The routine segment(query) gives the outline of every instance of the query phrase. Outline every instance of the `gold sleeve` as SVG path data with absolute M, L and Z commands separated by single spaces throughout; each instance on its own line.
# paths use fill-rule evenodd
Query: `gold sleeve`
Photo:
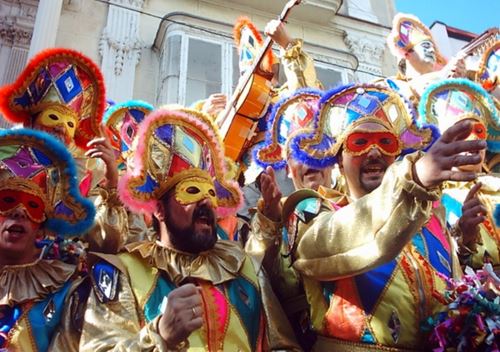
M 360 274 L 385 263 L 396 257 L 407 243 L 421 228 L 430 217 L 433 201 L 440 199 L 441 189 L 428 190 L 418 185 L 414 180 L 412 172 L 414 163 L 424 154 L 419 152 L 405 157 L 402 161 L 392 165 L 388 168 L 381 185 L 369 194 L 336 211 L 320 211 L 318 215 L 307 223 L 298 222 L 297 228 L 298 240 L 294 266 L 300 273 L 322 281 L 333 280 Z
M 128 228 L 128 217 L 126 209 L 121 202 L 115 189 L 108 190 L 102 187 L 95 187 L 90 192 L 89 197 L 93 202 L 96 208 L 96 216 L 93 228 L 85 235 L 85 239 L 89 244 L 89 250 L 92 251 L 113 254 L 117 253 L 124 245 L 127 241 L 129 229 Z
M 297 342 L 292 328 L 284 312 L 281 304 L 273 291 L 265 271 L 257 269 L 258 265 L 253 259 L 252 261 L 253 265 L 256 270 L 262 299 L 263 309 L 266 317 L 267 333 L 269 344 L 269 350 L 274 351 L 300 351 L 302 350 Z
M 288 324 L 291 320 L 296 318 L 296 313 L 306 308 L 307 304 L 302 287 L 299 274 L 292 268 L 290 257 L 286 254 L 288 250 L 282 240 L 282 223 L 274 222 L 264 216 L 260 210 L 259 210 L 252 219 L 252 229 L 245 248 L 247 254 L 251 256 L 256 264 L 259 274 L 263 276 L 264 272 L 261 268 L 265 268 L 265 281 L 261 283 L 263 292 L 263 296 L 271 296 L 272 303 L 267 304 L 272 307 L 279 305 L 286 320 L 288 329 Z M 274 331 L 279 332 L 281 328 L 277 328 L 271 324 L 270 328 L 270 334 L 274 334 Z M 272 294 L 266 293 L 265 290 L 270 290 Z M 292 329 L 290 337 L 294 334 Z
M 127 242 L 125 244 L 146 240 L 155 241 L 156 234 L 154 230 L 147 225 L 142 214 L 127 212 L 128 222 L 128 230 L 126 239 L 123 239 Z
M 281 49 L 280 54 L 281 62 L 284 68 L 284 72 L 287 79 L 287 87 L 290 92 L 294 91 L 300 88 L 311 87 L 321 88 L 321 84 L 317 79 L 314 63 L 311 57 L 303 51 L 303 41 L 299 39 L 294 39 L 286 50 Z
M 120 272 L 118 290 L 118 298 L 113 301 L 105 303 L 101 303 L 94 290 L 90 293 L 85 313 L 80 343 L 80 351 L 97 352 L 105 351 L 126 352 L 140 352 L 144 351 L 153 352 L 158 352 L 167 351 L 166 346 L 156 329 L 159 317 L 142 326 L 136 305 L 134 296 L 126 275 Z
M 275 252 L 279 246 L 281 236 L 280 232 L 281 228 L 281 222 L 275 222 L 269 219 L 258 209 L 251 221 L 251 228 L 249 236 L 245 246 L 246 253 L 252 257 L 259 267 L 264 264 L 264 260 L 268 261 L 273 254 L 270 252 Z M 266 264 L 266 270 L 270 269 Z

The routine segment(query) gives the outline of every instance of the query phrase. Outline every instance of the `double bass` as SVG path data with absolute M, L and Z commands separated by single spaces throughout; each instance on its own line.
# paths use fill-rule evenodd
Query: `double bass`
M 272 39 L 267 37 L 259 53 L 256 57 L 252 65 L 244 74 L 240 79 L 236 88 L 227 107 L 219 116 L 217 120 L 225 146 L 225 155 L 237 163 L 243 153 L 249 145 L 254 135 L 259 119 L 263 117 L 267 111 L 270 102 L 270 98 L 272 73 L 264 72 L 259 68 L 263 59 L 272 45 Z M 279 17 L 280 22 L 285 21 L 290 12 L 293 7 L 299 4 L 302 0 L 289 0 Z

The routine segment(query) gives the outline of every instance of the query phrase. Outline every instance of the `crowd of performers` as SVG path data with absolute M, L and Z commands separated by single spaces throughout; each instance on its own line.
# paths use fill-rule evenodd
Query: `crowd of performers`
M 387 44 L 400 63 L 396 76 L 365 84 L 352 83 L 325 91 L 316 77 L 313 60 L 302 50 L 303 41 L 290 38 L 282 22 L 270 21 L 265 31 L 280 48 L 279 59 L 268 51 L 258 68 L 275 84 L 266 97 L 269 109 L 258 121 L 237 159 L 227 157 L 228 142 L 221 131 L 229 98 L 217 93 L 190 107 L 174 105 L 156 107 L 141 101 L 106 103 L 104 80 L 98 66 L 79 52 L 59 48 L 47 50 L 32 58 L 15 82 L 0 89 L 0 113 L 16 127 L 0 131 L 0 351 L 168 351 L 193 350 L 228 351 L 302 350 L 331 351 L 499 351 L 500 341 L 500 246 L 500 178 L 495 172 L 500 166 L 499 43 L 496 32 L 475 50 L 445 61 L 428 30 L 416 17 L 401 14 L 396 16 Z M 243 17 L 234 28 L 242 75 L 253 65 L 263 41 L 255 26 Z M 280 63 L 288 81 L 278 88 L 275 77 Z

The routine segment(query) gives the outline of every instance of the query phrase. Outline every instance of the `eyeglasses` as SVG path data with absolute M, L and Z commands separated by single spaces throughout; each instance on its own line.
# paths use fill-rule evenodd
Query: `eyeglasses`
M 402 149 L 400 140 L 397 135 L 391 132 L 371 131 L 359 131 L 348 134 L 343 144 L 344 150 L 351 155 L 361 155 L 369 152 L 372 147 L 376 147 L 381 153 L 390 156 L 395 156 L 400 154 Z

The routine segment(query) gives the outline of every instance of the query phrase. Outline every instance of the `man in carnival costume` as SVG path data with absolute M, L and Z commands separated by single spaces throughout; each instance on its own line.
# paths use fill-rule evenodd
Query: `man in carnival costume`
M 279 248 L 274 245 L 283 230 L 281 219 L 283 201 L 281 187 L 276 178 L 275 171 L 285 169 L 294 184 L 295 190 L 304 189 L 310 189 L 319 192 L 327 197 L 338 197 L 342 195 L 330 189 L 332 185 L 332 166 L 324 167 L 320 165 L 313 167 L 305 165 L 291 153 L 288 143 L 297 131 L 314 128 L 314 116 L 318 110 L 318 105 L 323 92 L 315 89 L 301 89 L 275 104 L 271 113 L 265 141 L 254 150 L 254 162 L 267 171 L 261 174 L 262 199 L 258 203 L 257 211 L 252 220 L 252 228 L 255 230 L 246 245 L 246 252 L 260 260 L 271 278 L 272 286 L 289 318 L 298 339 L 304 349 L 309 349 L 314 341 L 310 331 L 309 309 L 300 278 L 292 268 L 290 258 L 287 254 L 287 237 L 283 237 Z M 266 252 L 265 248 L 273 248 Z
M 87 304 L 81 347 L 81 351 L 93 351 L 97 349 L 134 350 L 183 350 L 189 347 L 205 350 L 231 350 L 258 351 L 272 349 L 295 349 L 294 344 L 284 332 L 288 332 L 285 318 L 280 318 L 279 304 L 273 297 L 265 280 L 257 275 L 251 259 L 245 255 L 238 243 L 218 239 L 217 213 L 235 212 L 241 201 L 241 194 L 236 183 L 225 178 L 226 170 L 222 145 L 217 128 L 209 116 L 195 110 L 181 109 L 174 110 L 160 109 L 147 116 L 140 126 L 133 157 L 134 167 L 128 171 L 120 181 L 120 196 L 130 210 L 153 215 L 158 242 L 146 241 L 129 244 L 124 253 L 117 256 L 99 255 L 91 270 L 94 287 Z
M 119 201 L 116 192 L 118 177 L 114 153 L 101 125 L 102 115 L 106 104 L 105 97 L 104 79 L 97 65 L 81 53 L 69 49 L 55 48 L 43 51 L 32 58 L 14 83 L 0 88 L 0 111 L 7 120 L 13 123 L 20 123 L 27 127 L 45 131 L 55 136 L 65 143 L 77 162 L 80 187 L 82 194 L 93 198 L 97 209 L 96 227 L 86 237 L 92 249 L 115 253 L 122 243 L 121 233 L 126 233 L 126 213 Z M 96 162 L 101 158 L 105 165 Z
M 453 165 L 479 163 L 478 156 L 459 156 L 460 152 L 484 149 L 484 141 L 460 141 L 470 133 L 471 125 L 463 123 L 447 131 L 429 150 L 427 154 L 415 153 L 392 165 L 399 154 L 424 147 L 432 140 L 433 132 L 426 126 L 419 131 L 414 125 L 414 116 L 403 98 L 393 90 L 371 85 L 341 87 L 325 93 L 321 100 L 315 130 L 298 131 L 289 142 L 291 153 L 308 165 L 332 165 L 337 161 L 348 185 L 349 196 L 333 204 L 312 190 L 300 190 L 289 196 L 282 209 L 289 254 L 294 268 L 301 277 L 309 304 L 312 327 L 318 335 L 314 350 L 357 351 L 423 349 L 419 322 L 440 306 L 436 293 L 444 288 L 445 282 L 440 275 L 451 276 L 460 270 L 434 202 L 440 199 L 440 182 L 449 179 L 472 179 L 476 174 L 451 171 Z M 275 239 L 275 246 L 282 242 L 280 236 Z
M 129 165 L 130 156 L 132 155 L 133 144 L 140 124 L 149 113 L 153 111 L 153 106 L 145 102 L 137 100 L 131 100 L 110 106 L 104 114 L 103 123 L 106 127 L 106 130 L 114 152 L 116 156 L 116 164 L 119 171 L 124 172 L 129 167 L 133 167 L 133 165 Z M 153 232 L 150 226 L 150 218 L 145 218 L 143 214 L 127 212 L 128 224 L 128 230 L 124 244 L 153 238 Z
M 59 261 L 41 258 L 41 251 L 36 244 L 45 231 L 71 236 L 82 235 L 93 225 L 95 209 L 92 203 L 81 196 L 77 184 L 75 163 L 63 144 L 48 134 L 32 130 L 18 129 L 0 131 L 0 328 L 0 350 L 29 352 L 52 351 L 77 351 L 79 335 L 78 330 L 84 302 L 89 291 L 80 281 L 76 266 Z
M 447 211 L 447 220 L 452 226 L 452 232 L 458 240 L 461 260 L 463 264 L 479 269 L 486 263 L 491 263 L 496 270 L 500 270 L 500 229 L 494 217 L 500 202 L 500 179 L 497 174 L 489 172 L 485 164 L 485 149 L 478 152 L 482 162 L 475 165 L 466 165 L 458 167 L 459 170 L 476 172 L 480 177 L 470 182 L 447 182 L 443 191 L 444 195 L 442 201 Z M 459 121 L 468 120 L 473 124 L 473 130 L 468 139 L 487 140 L 487 151 L 498 153 L 500 149 L 500 124 L 497 110 L 492 99 L 488 93 L 478 85 L 468 80 L 462 79 L 449 79 L 434 84 L 427 88 L 422 97 L 419 108 L 419 122 L 436 124 L 443 133 Z
M 387 39 L 388 46 L 391 52 L 398 60 L 398 73 L 396 77 L 391 77 L 384 80 L 385 84 L 398 91 L 413 103 L 416 107 L 423 91 L 430 82 L 446 78 L 463 74 L 465 68 L 463 62 L 457 58 L 449 62 L 442 56 L 433 38 L 430 30 L 416 17 L 412 15 L 399 13 L 394 17 L 392 30 Z

